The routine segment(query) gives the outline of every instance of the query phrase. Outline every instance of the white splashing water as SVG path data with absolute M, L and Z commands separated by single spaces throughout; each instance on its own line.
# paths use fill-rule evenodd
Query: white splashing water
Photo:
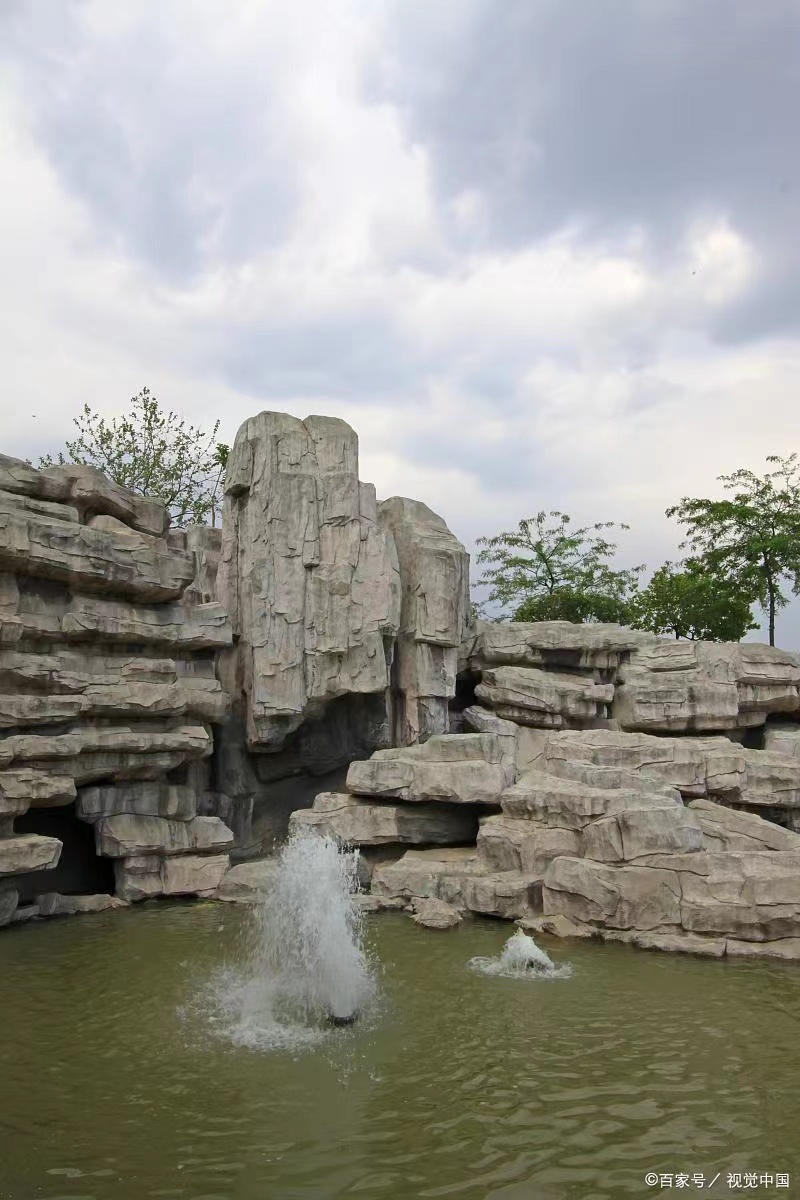
M 226 971 L 214 982 L 214 1023 L 220 1033 L 240 1045 L 261 1049 L 296 1049 L 316 1045 L 330 1035 L 333 1024 L 347 1022 L 362 1014 L 376 994 L 375 970 L 363 947 L 362 917 L 354 898 L 357 887 L 357 852 L 345 852 L 333 838 L 305 832 L 292 836 L 279 856 L 274 881 L 259 904 L 248 944 L 245 967 Z
M 533 938 L 518 929 L 506 942 L 500 955 L 495 958 L 478 956 L 471 959 L 468 964 L 471 969 L 487 975 L 521 978 L 547 979 L 568 978 L 572 973 L 572 966 L 568 963 L 556 965 L 547 953 L 537 945 Z

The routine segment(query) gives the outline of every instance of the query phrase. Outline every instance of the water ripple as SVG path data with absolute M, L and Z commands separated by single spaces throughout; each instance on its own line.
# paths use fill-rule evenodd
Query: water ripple
M 4 932 L 0 942 L 0 1004 L 4 1025 L 0 1048 L 1 1200 L 227 1200 L 452 1197 L 463 1200 L 604 1200 L 646 1196 L 645 1172 L 789 1171 L 800 1181 L 800 1151 L 797 1147 L 800 971 L 787 964 L 709 962 L 645 954 L 622 946 L 546 944 L 556 968 L 572 962 L 574 975 L 555 984 L 476 973 L 466 966 L 471 958 L 497 958 L 510 931 L 500 924 L 479 921 L 444 934 L 421 930 L 401 916 L 376 917 L 368 928 L 373 953 L 383 961 L 381 1005 L 373 1020 L 327 1037 L 309 1053 L 239 1044 L 220 1038 L 207 1002 L 209 980 L 240 965 L 249 916 L 226 911 L 223 931 L 215 906 L 155 906 Z

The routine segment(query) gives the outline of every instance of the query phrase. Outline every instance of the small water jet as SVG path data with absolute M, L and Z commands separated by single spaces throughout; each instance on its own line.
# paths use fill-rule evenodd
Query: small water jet
M 326 1037 L 326 1028 L 354 1024 L 376 992 L 375 973 L 363 945 L 361 913 L 354 900 L 357 887 L 357 851 L 345 852 L 334 838 L 305 832 L 293 835 L 280 853 L 273 881 L 259 905 L 248 940 L 245 970 L 226 973 L 215 991 L 225 1033 L 237 1043 L 264 1048 L 291 1047 L 316 1043 Z
M 478 956 L 471 959 L 468 964 L 470 968 L 486 975 L 501 976 L 512 978 L 533 978 L 544 979 L 567 978 L 572 974 L 571 964 L 567 963 L 556 965 L 547 953 L 533 939 L 519 928 L 506 942 L 500 955 L 493 957 Z

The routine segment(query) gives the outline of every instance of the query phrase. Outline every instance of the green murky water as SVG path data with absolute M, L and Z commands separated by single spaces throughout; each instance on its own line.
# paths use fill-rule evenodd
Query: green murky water
M 246 910 L 208 905 L 142 908 L 4 931 L 0 938 L 0 1198 L 6 1200 L 307 1200 L 433 1197 L 557 1200 L 600 1200 L 660 1193 L 644 1182 L 646 1173 L 722 1175 L 708 1195 L 800 1196 L 800 969 L 786 964 L 709 962 L 640 952 L 617 946 L 546 943 L 554 958 L 575 964 L 571 979 L 528 981 L 484 977 L 466 969 L 469 957 L 497 953 L 512 930 L 508 925 L 480 921 L 445 934 L 419 929 L 399 914 L 370 919 L 369 942 L 382 964 L 382 1011 L 364 1027 L 334 1032 L 322 1046 L 301 1054 L 257 1051 L 233 1044 L 212 1027 L 202 995 L 219 964 L 236 958 Z M 728 1188 L 727 1172 L 789 1173 L 791 1187 Z

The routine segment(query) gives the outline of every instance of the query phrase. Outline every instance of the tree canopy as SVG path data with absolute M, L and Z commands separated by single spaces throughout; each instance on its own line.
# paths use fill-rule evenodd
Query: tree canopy
M 66 451 L 40 460 L 40 467 L 73 463 L 97 467 L 118 484 L 140 494 L 161 499 L 169 510 L 173 525 L 180 527 L 190 524 L 216 523 L 229 447 L 217 441 L 219 420 L 210 432 L 204 432 L 173 412 L 164 411 L 146 386 L 130 400 L 128 410 L 123 416 L 107 419 L 86 404 L 74 423 L 78 431 L 77 438 L 66 442 Z
M 633 602 L 630 622 L 633 627 L 650 631 L 658 635 L 670 635 L 691 640 L 738 641 L 750 630 L 758 627 L 753 618 L 750 601 L 743 595 L 735 583 L 709 573 L 699 561 L 691 559 L 677 566 L 668 562 L 656 571 L 647 586 L 638 592 Z
M 768 616 L 769 645 L 775 645 L 775 613 L 789 602 L 783 589 L 788 582 L 795 594 L 800 593 L 800 462 L 796 453 L 787 457 L 769 456 L 766 461 L 775 468 L 760 476 L 745 468 L 718 477 L 729 497 L 724 499 L 686 498 L 666 512 L 686 526 L 687 536 L 681 546 L 690 548 L 706 570 L 735 589 L 751 603 L 757 602 Z
M 569 515 L 558 511 L 541 511 L 536 516 L 521 520 L 516 530 L 478 539 L 480 550 L 476 560 L 486 568 L 477 584 L 490 587 L 486 603 L 498 603 L 512 610 L 514 620 L 529 621 L 559 619 L 581 622 L 614 621 L 626 623 L 642 566 L 617 570 L 610 563 L 618 547 L 605 536 L 605 531 L 613 529 L 627 530 L 626 525 L 608 521 L 575 528 Z

